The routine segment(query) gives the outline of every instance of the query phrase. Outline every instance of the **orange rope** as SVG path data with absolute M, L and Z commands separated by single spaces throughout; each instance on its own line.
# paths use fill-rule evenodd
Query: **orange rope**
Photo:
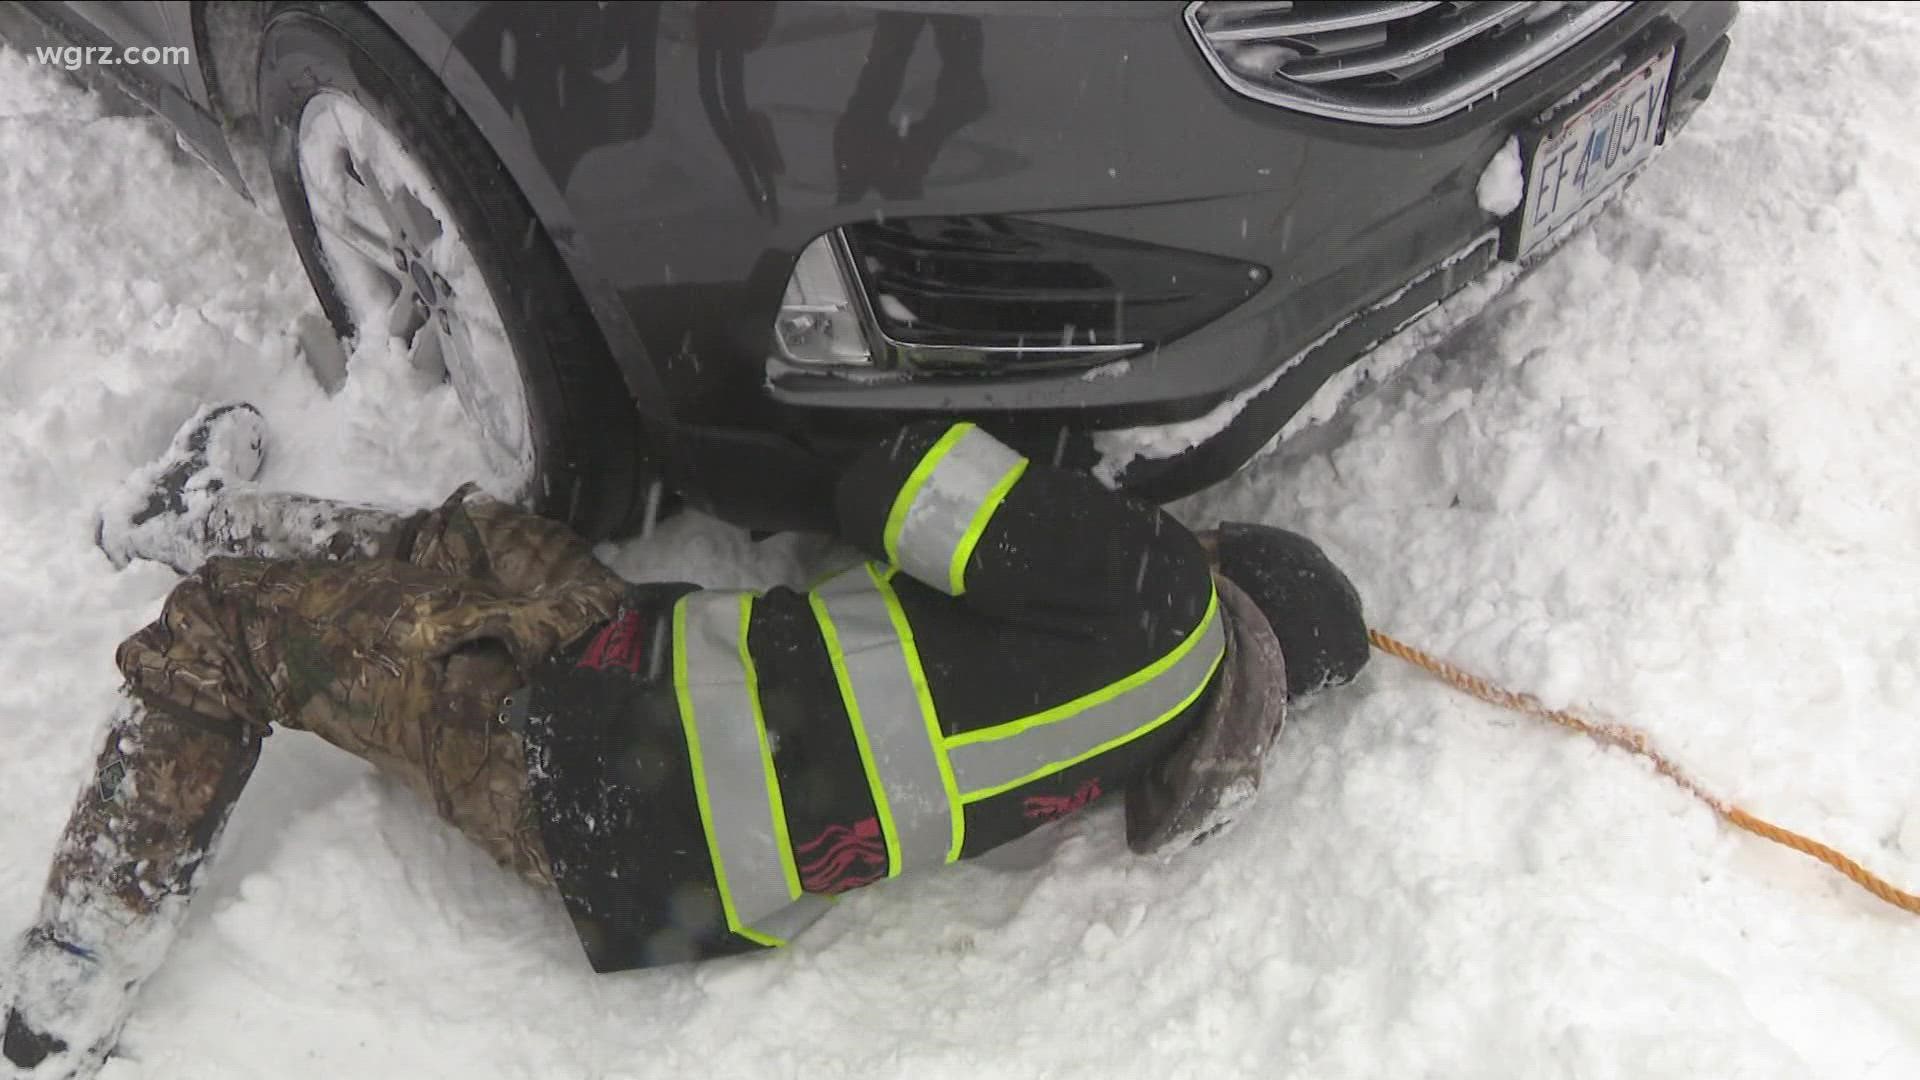
M 1534 695 L 1509 691 L 1372 628 L 1368 637 L 1375 648 L 1424 670 L 1457 689 L 1487 703 L 1562 725 L 1609 745 L 1620 747 L 1648 759 L 1662 774 L 1712 808 L 1722 818 L 1738 828 L 1821 861 L 1884 902 L 1912 914 L 1920 914 L 1920 895 L 1901 890 L 1832 847 L 1757 817 L 1708 791 L 1676 764 L 1658 752 L 1645 732 L 1627 725 L 1583 717 L 1569 710 L 1549 708 Z

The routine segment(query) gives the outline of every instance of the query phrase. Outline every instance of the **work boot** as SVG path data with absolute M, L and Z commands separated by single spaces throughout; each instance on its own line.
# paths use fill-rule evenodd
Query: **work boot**
M 1294 700 L 1327 688 L 1351 682 L 1370 659 L 1370 645 L 1361 599 L 1352 583 L 1315 542 L 1297 533 L 1260 524 L 1224 523 L 1216 531 L 1199 534 L 1204 545 L 1212 551 L 1220 574 L 1230 579 L 1262 611 L 1287 660 L 1287 693 Z
M 265 428 L 259 413 L 250 405 L 239 403 L 204 408 L 184 425 L 161 460 L 136 472 L 102 510 L 96 541 L 117 568 L 136 557 L 161 562 L 183 574 L 192 573 L 208 558 L 219 555 L 279 559 L 345 559 L 394 555 L 401 551 L 421 515 L 405 516 L 386 509 L 285 493 L 262 492 L 251 486 L 264 460 Z
M 1129 846 L 1138 854 L 1182 849 L 1218 833 L 1256 793 L 1261 782 L 1266 754 L 1285 722 L 1287 709 L 1288 661 L 1263 612 L 1231 581 L 1216 573 L 1215 582 L 1225 636 L 1225 652 L 1199 723 L 1167 759 L 1129 785 L 1126 792 L 1126 823 Z
M 77 1080 L 94 1075 L 113 1049 L 141 985 L 160 965 L 186 916 L 189 901 L 217 844 L 229 813 L 258 757 L 258 736 L 251 728 L 173 710 L 157 711 L 127 695 L 110 725 L 103 747 L 57 847 L 37 918 L 23 937 L 13 957 L 0 1058 L 31 1080 Z
M 1140 853 L 1182 848 L 1219 832 L 1259 789 L 1266 754 L 1284 723 L 1287 703 L 1355 679 L 1371 654 L 1360 597 L 1350 581 L 1313 541 L 1293 532 L 1257 524 L 1228 523 L 1197 536 L 1216 565 L 1215 581 L 1226 631 L 1226 653 L 1199 724 L 1166 761 L 1129 786 L 1126 797 L 1129 846 Z

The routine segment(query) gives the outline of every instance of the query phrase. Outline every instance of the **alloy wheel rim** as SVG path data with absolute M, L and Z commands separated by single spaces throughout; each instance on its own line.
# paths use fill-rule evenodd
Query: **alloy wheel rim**
M 360 340 L 377 333 L 400 341 L 413 367 L 425 376 L 450 382 L 469 421 L 477 428 L 496 494 L 517 502 L 527 502 L 536 478 L 531 413 L 523 380 L 499 308 L 485 282 L 478 260 L 423 167 L 380 120 L 349 95 L 326 89 L 315 95 L 302 110 L 296 145 L 302 183 L 322 254 Z

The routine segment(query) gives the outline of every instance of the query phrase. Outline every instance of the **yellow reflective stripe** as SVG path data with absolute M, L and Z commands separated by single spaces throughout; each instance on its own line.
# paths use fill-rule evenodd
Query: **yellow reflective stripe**
M 902 646 L 927 736 L 934 750 L 942 783 L 951 809 L 952 837 L 947 862 L 957 861 L 964 844 L 965 829 L 961 798 L 951 765 L 944 748 L 944 737 L 913 633 L 903 607 L 888 581 L 890 573 L 884 577 L 870 563 L 868 569 L 885 603 L 890 620 Z
M 1218 667 L 1224 658 L 1223 654 L 1216 657 L 1208 668 L 1207 677 L 1177 704 L 1151 722 L 1090 749 L 1069 759 L 1045 765 L 1028 774 L 996 786 L 966 793 L 961 798 L 962 805 L 978 802 L 1058 772 L 1126 744 L 1154 731 L 1189 708 L 1209 686 Z
M 967 422 L 959 422 L 952 425 L 922 457 L 896 495 L 883 529 L 883 548 L 890 563 L 897 566 L 902 562 L 899 547 L 900 535 L 915 497 L 931 476 L 941 461 L 975 425 Z
M 960 777 L 948 782 L 940 745 L 928 725 L 924 673 L 907 639 L 903 639 L 889 599 L 895 599 L 880 565 L 870 563 L 833 579 L 812 593 L 811 598 L 847 709 L 891 855 L 900 860 L 888 868 L 891 877 L 912 868 L 945 865 L 954 846 L 956 801 L 948 795 Z
M 1225 635 L 1216 600 L 1210 600 L 1207 619 L 1179 647 L 1128 681 L 1150 672 L 1152 677 L 1112 697 L 1112 687 L 1076 700 L 1077 712 L 1039 724 L 1034 716 L 993 728 L 987 733 L 1001 737 L 982 739 L 970 734 L 950 741 L 946 748 L 965 802 L 971 802 L 1061 770 L 1152 731 L 1190 706 L 1212 681 L 1224 653 Z
M 1112 684 L 1047 710 L 998 725 L 964 732 L 945 739 L 945 746 L 952 747 L 1008 738 L 1036 727 L 1060 721 L 1120 696 L 1150 681 L 1180 661 L 1206 637 L 1218 616 L 1218 596 L 1210 587 L 1210 599 L 1203 618 L 1182 642 L 1155 662 Z M 1217 669 L 1217 660 L 1210 670 Z
M 923 475 L 915 475 L 899 495 L 910 502 L 895 502 L 890 515 L 888 558 L 920 582 L 953 596 L 964 590 L 966 564 L 995 508 L 1018 475 L 1025 458 L 990 434 L 975 427 L 957 425 L 946 434 L 959 434 L 957 441 L 931 449 L 919 465 L 933 464 L 937 466 Z
M 754 597 L 752 593 L 742 593 L 740 600 L 740 617 L 738 637 L 738 649 L 761 755 L 764 778 L 772 811 L 771 820 L 779 859 L 790 897 L 797 899 L 803 892 L 791 842 L 783 799 L 772 754 L 760 697 L 757 670 L 749 649 L 748 641 Z
M 887 877 L 897 876 L 902 866 L 897 829 L 879 774 L 866 728 L 846 664 L 839 635 L 819 593 L 809 593 L 809 602 L 821 631 L 862 762 L 863 769 L 876 810 L 885 843 L 888 859 Z
M 974 515 L 955 549 L 949 569 L 949 592 L 956 597 L 965 592 L 964 574 L 972 554 L 991 519 L 1012 487 L 1026 471 L 1028 460 L 1022 457 L 995 483 Z
M 891 569 L 872 563 L 832 579 L 809 595 L 859 753 L 888 856 L 887 877 L 898 876 L 908 865 L 929 866 L 955 861 L 965 846 L 965 807 L 1061 771 L 1152 733 L 1192 707 L 1213 681 L 1224 655 L 1225 634 L 1218 596 L 1211 591 L 1201 619 L 1171 650 L 1120 680 L 1068 702 L 1006 723 L 947 737 L 943 731 L 910 618 L 891 582 Z
M 764 946 L 781 947 L 785 941 L 760 933 L 744 923 L 735 908 L 727 880 L 726 869 L 713 823 L 711 798 L 705 776 L 705 766 L 689 684 L 686 623 L 687 596 L 682 596 L 675 604 L 672 617 L 673 665 L 676 700 L 689 750 L 691 769 L 702 826 L 728 927 L 732 932 Z

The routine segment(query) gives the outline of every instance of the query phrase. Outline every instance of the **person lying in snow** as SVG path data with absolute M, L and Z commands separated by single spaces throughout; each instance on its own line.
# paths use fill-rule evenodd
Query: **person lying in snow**
M 1140 853 L 1178 849 L 1216 831 L 1254 793 L 1289 699 L 1353 679 L 1369 652 L 1355 589 L 1310 540 L 1273 528 L 1234 524 L 1197 537 L 1167 515 L 1076 474 L 1031 463 L 971 424 L 915 423 L 858 456 L 836 483 L 840 537 L 872 559 L 803 591 L 738 592 L 622 581 L 567 529 L 462 488 L 436 510 L 409 515 L 254 489 L 266 434 L 258 411 L 241 403 L 202 410 L 103 513 L 98 541 L 112 559 L 155 558 L 186 574 L 157 619 L 117 650 L 124 694 L 56 852 L 40 910 L 16 952 L 4 1030 L 4 1060 L 33 1080 L 92 1075 L 113 1047 L 139 985 L 159 967 L 265 738 L 275 726 L 309 731 L 395 775 L 504 866 L 564 899 L 592 967 L 605 972 L 781 946 L 850 888 L 983 853 L 1110 794 L 1124 792 L 1127 840 Z

